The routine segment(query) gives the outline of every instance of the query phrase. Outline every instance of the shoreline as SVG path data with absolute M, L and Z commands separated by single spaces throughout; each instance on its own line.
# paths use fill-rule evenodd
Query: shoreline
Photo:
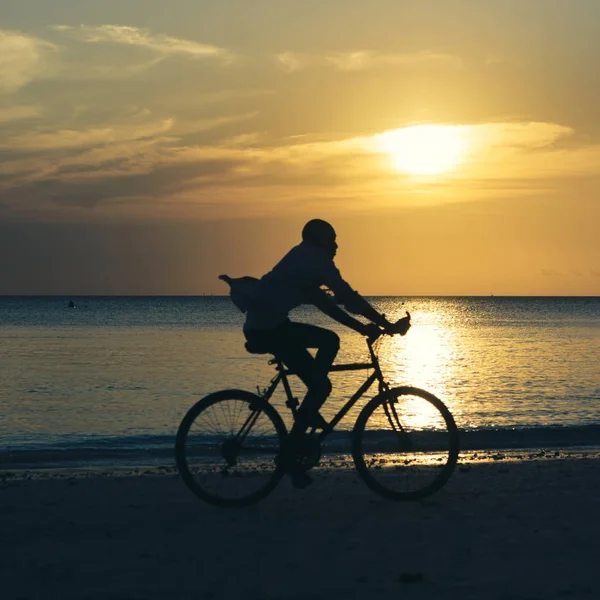
M 51 463 L 47 464 L 0 464 L 0 479 L 36 479 L 59 478 L 76 476 L 87 477 L 113 477 L 176 474 L 177 470 L 173 461 L 165 462 L 139 462 L 104 462 L 72 464 Z M 600 445 L 567 447 L 493 448 L 468 449 L 460 451 L 457 468 L 462 464 L 494 462 L 502 461 L 507 462 L 554 460 L 600 459 Z M 334 456 L 352 462 L 351 456 L 345 452 Z
M 597 452 L 521 459 L 471 456 L 461 461 L 446 487 L 423 501 L 397 503 L 382 499 L 366 488 L 353 469 L 315 472 L 314 484 L 305 490 L 294 490 L 286 477 L 268 498 L 246 509 L 221 509 L 207 505 L 193 496 L 176 474 L 152 472 L 83 472 L 49 476 L 3 479 L 0 484 L 0 532 L 4 556 L 0 564 L 2 598 L 38 600 L 159 600 L 226 599 L 273 600 L 383 599 L 399 597 L 420 600 L 548 600 L 565 598 L 591 600 L 600 596 L 600 575 L 597 569 L 597 551 L 600 532 L 600 456 Z

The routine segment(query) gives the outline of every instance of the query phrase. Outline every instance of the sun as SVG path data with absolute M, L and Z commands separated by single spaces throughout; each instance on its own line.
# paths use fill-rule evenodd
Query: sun
M 450 125 L 417 125 L 386 132 L 379 135 L 379 150 L 390 155 L 394 168 L 402 172 L 415 175 L 435 175 L 452 171 L 464 160 L 467 144 L 464 128 Z

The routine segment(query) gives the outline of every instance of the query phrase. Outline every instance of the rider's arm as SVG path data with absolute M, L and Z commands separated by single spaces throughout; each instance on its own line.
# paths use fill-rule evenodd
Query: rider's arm
M 322 267 L 321 277 L 323 282 L 336 296 L 336 300 L 341 302 L 348 311 L 352 313 L 361 315 L 368 319 L 373 323 L 385 329 L 391 327 L 391 323 L 385 317 L 377 311 L 357 292 L 342 278 L 340 272 L 332 261 Z
M 324 313 L 340 323 L 356 331 L 362 335 L 368 336 L 372 335 L 371 329 L 374 325 L 367 325 L 355 319 L 336 305 L 334 300 L 321 290 L 319 290 L 314 296 L 312 303 Z

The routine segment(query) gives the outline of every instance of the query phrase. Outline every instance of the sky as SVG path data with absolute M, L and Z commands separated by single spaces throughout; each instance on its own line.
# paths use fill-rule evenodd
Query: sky
M 262 276 L 299 240 L 303 223 L 312 218 L 328 219 L 337 230 L 339 247 L 336 263 L 347 281 L 364 295 L 600 295 L 600 78 L 600 3 L 595 0 L 210 0 L 3 0 L 0 6 L 0 294 L 129 295 L 228 293 L 218 274 Z

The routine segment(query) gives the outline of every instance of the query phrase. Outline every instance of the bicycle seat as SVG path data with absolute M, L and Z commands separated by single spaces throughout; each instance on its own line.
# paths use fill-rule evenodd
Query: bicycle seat
M 272 352 L 262 345 L 258 343 L 254 342 L 245 342 L 245 348 L 249 353 L 258 354 L 267 354 Z

